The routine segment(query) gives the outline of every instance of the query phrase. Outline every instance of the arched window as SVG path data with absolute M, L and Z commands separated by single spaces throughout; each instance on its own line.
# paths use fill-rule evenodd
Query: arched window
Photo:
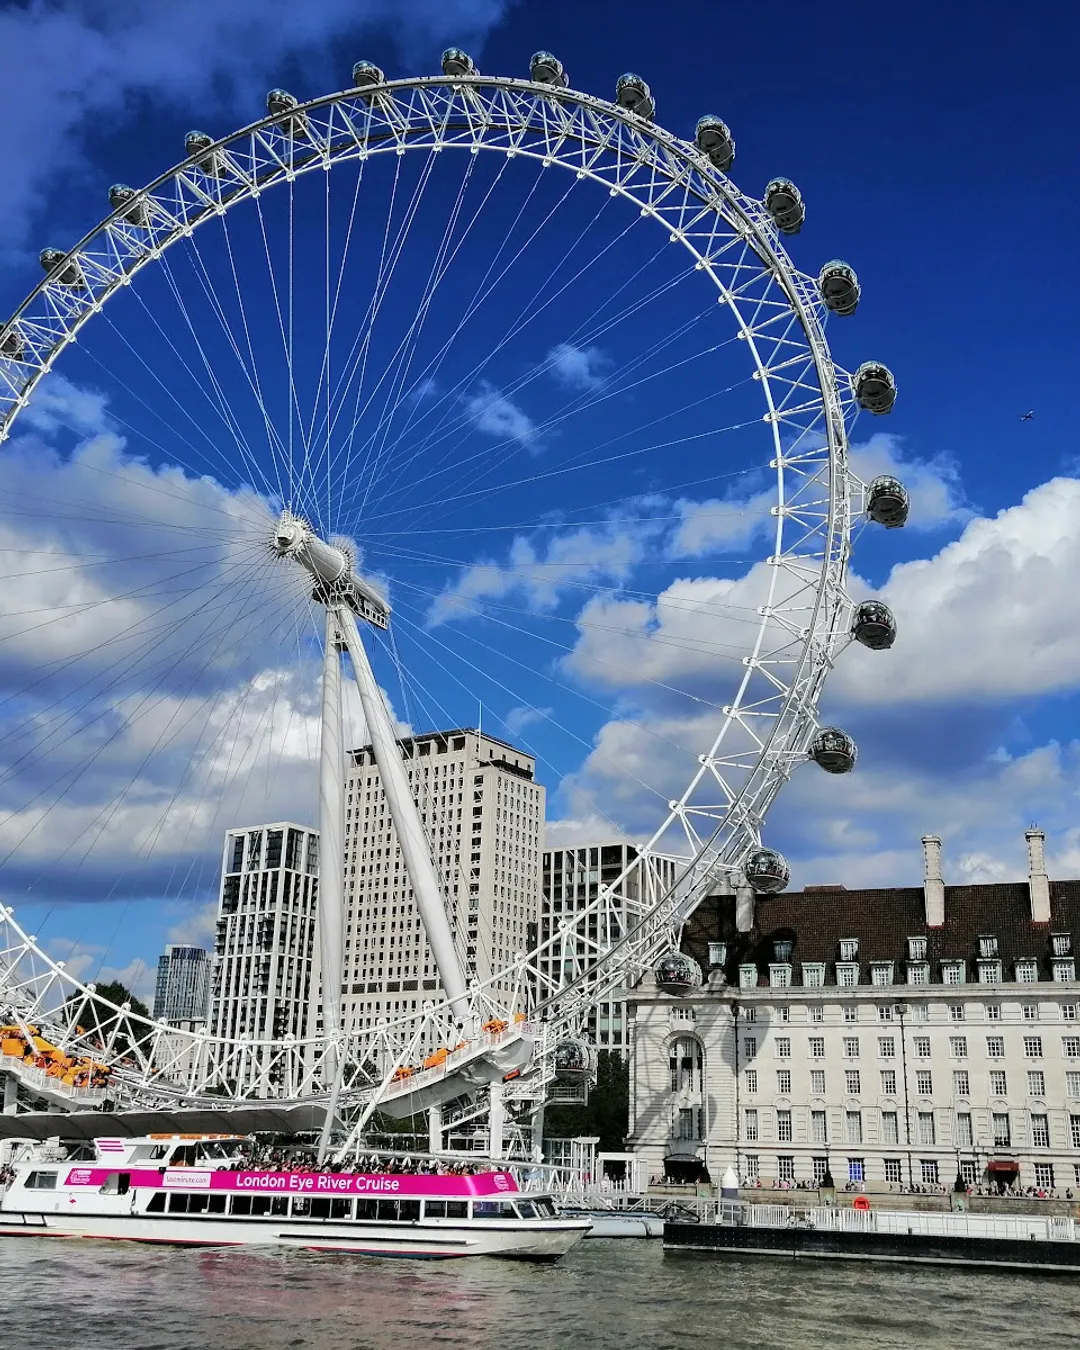
M 702 1083 L 703 1049 L 700 1042 L 694 1036 L 678 1036 L 671 1043 L 669 1049 L 669 1064 L 672 1093 L 692 1093 L 700 1090 Z

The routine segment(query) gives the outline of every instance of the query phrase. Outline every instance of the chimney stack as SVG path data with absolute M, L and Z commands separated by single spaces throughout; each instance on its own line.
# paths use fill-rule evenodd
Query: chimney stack
M 1025 832 L 1029 861 L 1029 889 L 1031 916 L 1032 922 L 1038 924 L 1049 924 L 1051 919 L 1049 881 L 1045 861 L 1045 833 L 1034 825 Z
M 924 902 L 926 923 L 929 928 L 941 928 L 944 924 L 944 884 L 941 868 L 941 858 L 942 842 L 938 836 L 929 835 L 922 837 L 924 860 Z

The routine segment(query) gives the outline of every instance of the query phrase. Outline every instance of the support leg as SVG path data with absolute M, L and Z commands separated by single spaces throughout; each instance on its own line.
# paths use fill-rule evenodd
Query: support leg
M 434 1105 L 428 1109 L 428 1122 L 429 1136 L 428 1147 L 430 1153 L 439 1153 L 443 1151 L 442 1114 L 441 1105 Z
M 377 766 L 419 913 L 445 991 L 457 1019 L 466 1024 L 470 1019 L 464 972 L 456 950 L 446 909 L 446 898 L 432 861 L 429 845 L 409 783 L 390 716 L 374 676 L 352 612 L 343 607 L 335 612 L 348 649 Z
M 504 1156 L 504 1138 L 506 1114 L 503 1098 L 503 1085 L 500 1081 L 490 1084 L 489 1095 L 489 1155 L 493 1160 Z
M 340 635 L 333 611 L 328 610 L 325 637 L 322 697 L 319 798 L 319 887 L 316 910 L 320 957 L 323 1028 L 329 1047 L 326 1066 L 332 1097 L 320 1141 L 320 1158 L 326 1155 L 343 1066 L 339 1061 L 344 919 L 344 868 L 343 823 L 344 754 L 342 729 Z

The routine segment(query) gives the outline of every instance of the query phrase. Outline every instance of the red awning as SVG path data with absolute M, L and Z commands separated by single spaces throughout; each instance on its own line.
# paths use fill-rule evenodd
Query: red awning
M 1017 1162 L 1010 1160 L 991 1160 L 988 1164 L 988 1171 L 993 1172 L 999 1172 L 1015 1174 L 1019 1172 L 1019 1166 Z

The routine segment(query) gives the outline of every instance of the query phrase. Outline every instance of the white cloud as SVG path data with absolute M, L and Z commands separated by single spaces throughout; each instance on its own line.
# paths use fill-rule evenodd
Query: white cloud
M 604 383 L 605 373 L 611 365 L 611 359 L 597 346 L 578 347 L 568 342 L 561 342 L 550 350 L 546 358 L 547 366 L 558 383 L 573 391 L 586 392 L 597 388 Z
M 626 531 L 617 526 L 569 528 L 566 533 L 556 533 L 538 542 L 523 536 L 514 537 L 506 563 L 487 559 L 468 568 L 435 599 L 427 618 L 432 625 L 483 612 L 483 601 L 516 599 L 537 610 L 553 610 L 567 591 L 583 584 L 624 584 L 643 557 L 656 529 L 647 520 Z
M 166 4 L 99 3 L 95 0 L 57 0 L 5 8 L 0 13 L 0 82 L 10 106 L 19 108 L 19 134 L 5 137 L 0 148 L 0 249 L 21 245 L 35 214 L 62 180 L 70 195 L 86 136 L 118 132 L 135 119 L 146 102 L 168 110 L 187 108 L 183 119 L 214 127 L 259 115 L 262 98 L 280 64 L 287 60 L 312 68 L 321 88 L 341 88 L 353 56 L 343 50 L 342 38 L 389 34 L 412 60 L 451 39 L 469 46 L 503 15 L 503 0 L 323 0 L 315 6 L 284 0 L 171 0 Z M 331 43 L 335 68 L 333 78 L 326 69 Z M 183 126 L 177 135 L 173 159 L 180 155 Z
M 1080 479 L 1057 478 L 1028 492 L 1020 503 L 991 518 L 972 518 L 961 535 L 933 557 L 896 566 L 880 593 L 896 614 L 899 635 L 891 652 L 875 653 L 856 648 L 842 655 L 830 688 L 855 702 L 997 701 L 1070 691 L 1080 687 L 1080 626 L 1072 621 L 1080 563 Z
M 901 439 L 889 433 L 877 432 L 866 442 L 851 446 L 850 461 L 854 472 L 867 483 L 880 474 L 900 478 L 910 494 L 911 511 L 907 528 L 916 531 L 936 529 L 949 524 L 965 523 L 974 513 L 963 492 L 957 460 L 946 454 L 939 454 L 927 460 L 906 456 Z
M 553 714 L 554 709 L 550 707 L 536 708 L 529 706 L 518 706 L 509 710 L 502 720 L 509 731 L 515 735 L 519 735 L 530 726 L 543 723 Z
M 702 501 L 680 500 L 674 505 L 681 518 L 673 533 L 669 548 L 672 558 L 689 558 L 747 548 L 765 531 L 776 526 L 770 513 L 777 500 L 776 489 L 770 489 L 754 495 L 747 499 L 714 499 Z
M 478 387 L 475 393 L 466 397 L 465 404 L 467 412 L 477 429 L 502 441 L 515 442 L 535 452 L 540 448 L 536 442 L 535 425 L 527 413 L 500 390 L 489 382 L 484 381 Z

